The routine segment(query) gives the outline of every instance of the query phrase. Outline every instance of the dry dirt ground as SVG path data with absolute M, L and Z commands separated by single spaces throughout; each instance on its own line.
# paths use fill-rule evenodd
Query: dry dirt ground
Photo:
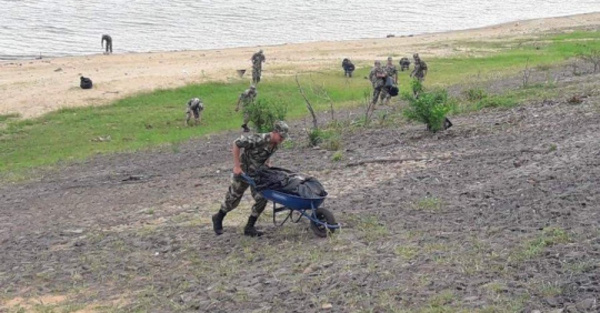
M 0 185 L 0 312 L 458 312 L 598 312 L 600 288 L 600 122 L 600 75 L 584 75 L 564 78 L 556 88 L 566 88 L 563 95 L 510 109 L 494 109 L 453 117 L 454 127 L 442 133 L 429 134 L 422 125 L 402 123 L 396 126 L 375 121 L 372 127 L 349 130 L 343 134 L 343 161 L 333 163 L 331 151 L 309 148 L 302 143 L 304 121 L 294 125 L 296 142 L 277 153 L 276 165 L 301 170 L 319 178 L 330 194 L 324 205 L 333 212 L 344 228 L 329 239 L 319 239 L 312 234 L 306 221 L 277 228 L 270 223 L 270 210 L 266 210 L 259 224 L 268 234 L 258 239 L 244 237 L 241 233 L 252 202 L 248 197 L 225 219 L 225 234 L 217 238 L 211 229 L 210 216 L 217 210 L 227 188 L 231 166 L 230 143 L 239 133 L 225 133 L 151 151 L 103 156 L 78 164 L 62 165 L 34 181 Z M 402 161 L 360 163 L 361 160 L 406 159 Z M 581 95 L 581 104 L 567 101 L 574 94 Z

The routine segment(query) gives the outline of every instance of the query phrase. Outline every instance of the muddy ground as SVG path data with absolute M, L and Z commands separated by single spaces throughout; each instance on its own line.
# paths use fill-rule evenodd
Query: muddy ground
M 509 109 L 491 109 L 453 117 L 454 128 L 432 135 L 418 124 L 374 121 L 372 127 L 347 130 L 342 137 L 342 161 L 332 162 L 334 152 L 306 147 L 300 129 L 309 125 L 300 121 L 294 128 L 295 144 L 281 150 L 274 161 L 279 166 L 301 170 L 319 178 L 330 194 L 324 205 L 332 211 L 344 228 L 328 240 L 313 236 L 306 221 L 277 228 L 270 223 L 270 209 L 261 218 L 260 227 L 268 233 L 259 239 L 243 237 L 242 230 L 252 202 L 248 196 L 225 220 L 225 234 L 217 238 L 211 229 L 210 216 L 217 210 L 227 188 L 231 166 L 230 142 L 240 133 L 229 132 L 151 151 L 102 156 L 77 164 L 59 165 L 57 170 L 40 173 L 36 181 L 0 184 L 0 312 L 457 312 L 597 312 L 600 307 L 600 184 L 600 75 L 580 75 L 561 80 L 555 88 L 563 88 L 559 96 Z M 581 95 L 582 103 L 569 102 L 573 95 Z M 360 163 L 384 159 L 389 161 Z

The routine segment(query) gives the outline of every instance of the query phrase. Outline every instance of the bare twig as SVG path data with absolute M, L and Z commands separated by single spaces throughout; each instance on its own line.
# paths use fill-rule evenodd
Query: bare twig
M 317 118 L 314 111 L 312 106 L 310 102 L 306 96 L 300 84 L 298 79 L 298 75 L 296 75 L 295 78 L 295 80 L 297 84 L 299 90 L 306 103 L 307 107 L 313 118 L 313 127 L 314 129 L 318 129 L 318 125 Z

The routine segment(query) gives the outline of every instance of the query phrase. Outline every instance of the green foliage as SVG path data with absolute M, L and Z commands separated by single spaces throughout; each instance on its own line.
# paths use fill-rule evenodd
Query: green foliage
M 407 99 L 409 102 L 409 107 L 404 112 L 404 114 L 408 119 L 420 122 L 425 123 L 430 131 L 436 132 L 442 129 L 446 115 L 452 108 L 448 100 L 447 91 L 441 89 L 427 92 L 421 92 L 418 97 L 410 97 Z
M 272 131 L 274 123 L 280 120 L 285 120 L 287 112 L 287 107 L 280 102 L 278 102 L 261 99 L 253 102 L 244 109 L 250 114 L 250 119 L 256 127 L 259 132 L 268 132 Z
M 486 97 L 482 99 L 476 103 L 476 109 L 480 110 L 484 108 L 496 108 L 501 107 L 508 108 L 516 106 L 518 102 L 513 96 L 507 95 L 509 96 L 492 96 Z
M 342 159 L 343 161 L 343 152 L 341 151 L 336 151 L 332 156 L 332 161 L 337 162 L 341 161 Z
M 468 101 L 479 101 L 487 97 L 487 95 L 486 91 L 481 88 L 471 88 L 466 91 L 465 90 L 465 95 Z
M 308 133 L 309 143 L 312 146 L 320 146 L 325 149 L 332 151 L 336 151 L 341 149 L 342 145 L 341 138 L 341 131 L 336 128 L 332 128 L 328 129 L 313 129 Z
M 410 83 L 411 89 L 413 92 L 413 94 L 417 94 L 423 91 L 423 87 L 422 82 L 416 79 L 412 79 Z

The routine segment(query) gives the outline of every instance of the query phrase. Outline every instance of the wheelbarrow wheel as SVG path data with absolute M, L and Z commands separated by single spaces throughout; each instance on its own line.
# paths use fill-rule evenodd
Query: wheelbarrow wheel
M 315 212 L 316 218 L 321 222 L 333 225 L 333 224 L 337 224 L 333 215 L 329 210 L 322 208 L 318 208 Z M 327 237 L 328 233 L 333 233 L 336 229 L 331 229 L 324 226 L 311 221 L 310 228 L 317 236 L 322 237 Z

